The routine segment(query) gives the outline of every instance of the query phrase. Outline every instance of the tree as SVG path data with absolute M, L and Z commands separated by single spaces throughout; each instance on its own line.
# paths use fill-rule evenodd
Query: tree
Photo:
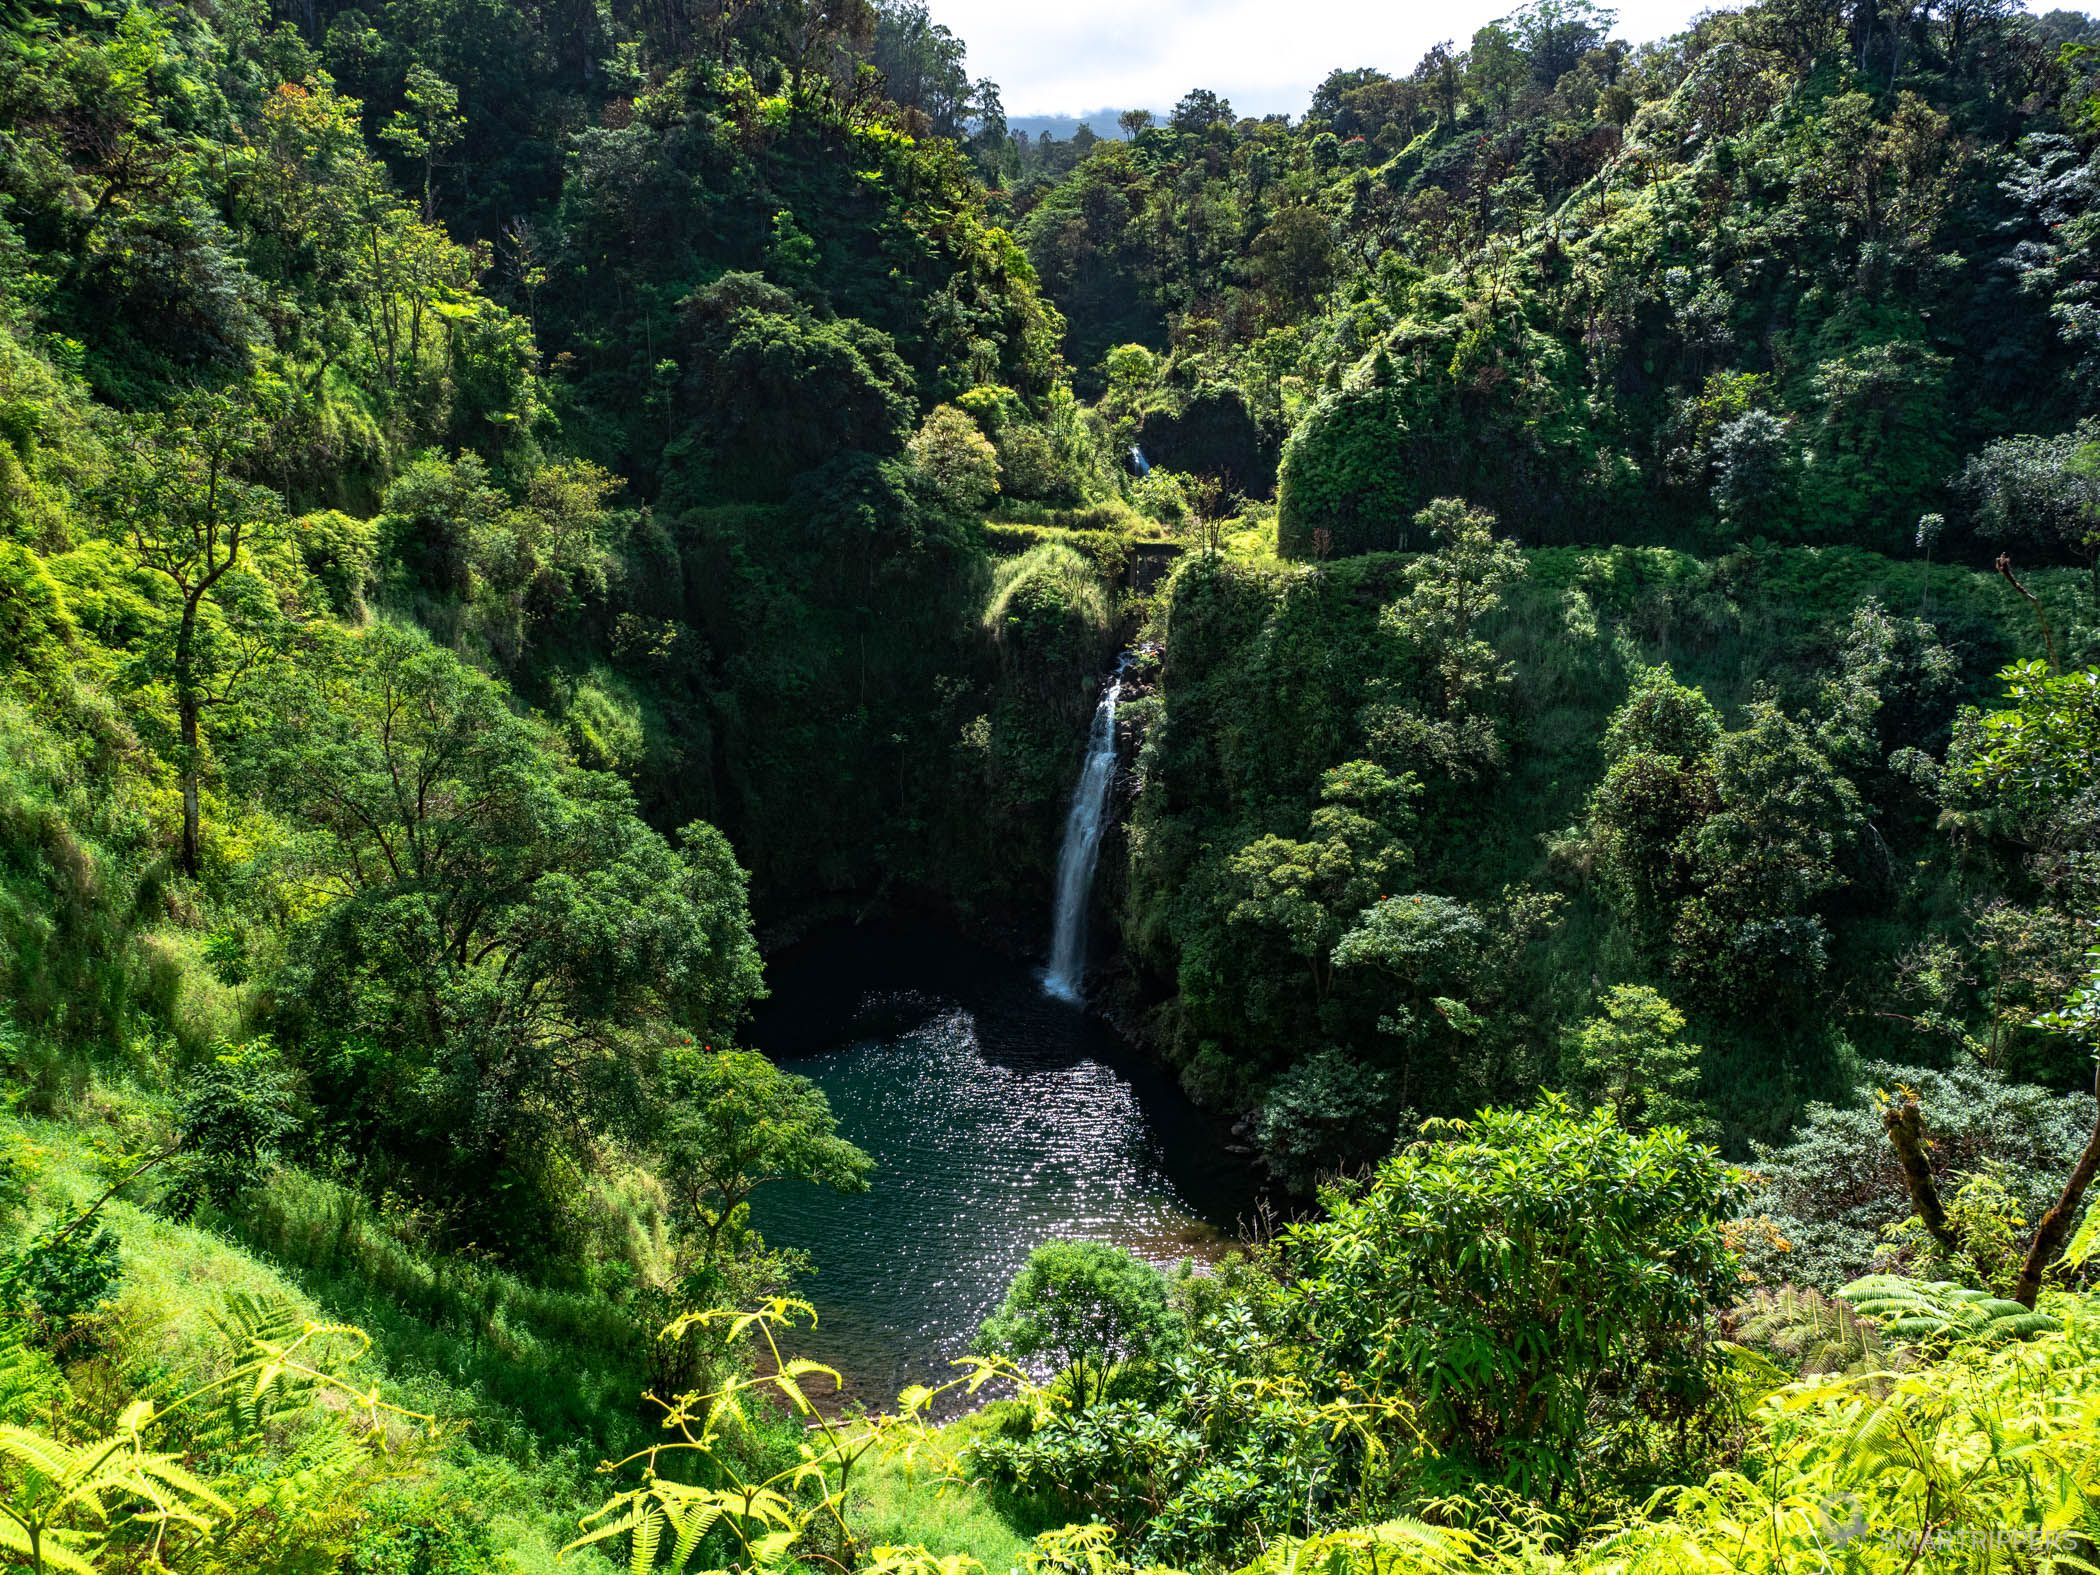
M 1281 943 L 1284 951 L 1305 961 L 1316 1001 L 1325 998 L 1332 976 L 1332 950 L 1354 916 L 1370 905 L 1411 862 L 1411 854 L 1401 839 L 1414 825 L 1408 801 L 1418 789 L 1412 777 L 1395 776 L 1370 761 L 1353 761 L 1329 770 L 1323 777 L 1319 805 L 1311 814 L 1307 841 L 1269 835 L 1247 844 L 1231 857 L 1228 922 Z M 1251 988 L 1266 985 L 1258 969 L 1249 969 Z
M 1500 120 L 1507 121 L 1513 116 L 1517 97 L 1531 81 L 1532 67 L 1516 37 L 1507 26 L 1492 22 L 1476 31 L 1466 57 L 1466 84 L 1469 91 Z
M 1591 1104 L 1609 1107 L 1615 1120 L 1628 1131 L 1639 1132 L 1673 1124 L 1698 1137 L 1711 1125 L 1698 1099 L 1701 1047 L 1682 1038 L 1686 1021 L 1664 996 L 1646 986 L 1616 985 L 1603 996 L 1601 1011 L 1568 1036 L 1566 1055 L 1567 1076 L 1572 1088 Z
M 1431 892 L 1384 898 L 1364 910 L 1334 948 L 1334 969 L 1357 977 L 1379 1006 L 1378 1031 L 1398 1044 L 1402 1058 L 1401 1098 L 1409 1098 L 1416 1051 L 1443 1038 L 1446 1048 L 1475 1035 L 1481 1023 L 1463 999 L 1476 993 L 1489 936 L 1486 922 L 1473 906 Z
M 300 1127 L 291 1072 L 267 1036 L 238 1045 L 223 1043 L 185 1080 L 177 1113 L 176 1153 L 180 1169 L 170 1199 L 176 1217 L 187 1217 L 200 1201 L 209 1201 L 223 1211 L 236 1201 Z
M 690 1288 L 698 1276 L 717 1281 L 729 1260 L 763 1252 L 763 1244 L 749 1225 L 749 1201 L 761 1188 L 783 1181 L 802 1181 L 847 1194 L 866 1192 L 875 1162 L 838 1132 L 836 1117 L 823 1091 L 806 1078 L 783 1071 L 757 1052 L 685 1045 L 665 1053 L 661 1072 L 660 1117 L 654 1141 L 673 1206 L 673 1221 L 688 1245 L 679 1263 L 682 1278 Z
M 506 504 L 479 456 L 468 453 L 451 460 L 436 452 L 419 455 L 387 488 L 378 529 L 388 558 L 405 572 L 414 590 L 435 600 L 464 603 L 474 596 L 477 539 L 486 538 Z
M 1515 673 L 1475 627 L 1502 607 L 1502 589 L 1526 575 L 1526 563 L 1513 542 L 1494 536 L 1495 516 L 1457 499 L 1438 499 L 1414 517 L 1415 526 L 1437 544 L 1406 567 L 1407 593 L 1382 611 L 1379 628 L 1403 653 L 1394 665 L 1407 676 L 1384 684 L 1365 714 L 1366 729 L 1380 755 L 1433 781 L 1469 782 L 1499 769 L 1504 756 L 1492 706 Z
M 1170 124 L 1175 131 L 1185 133 L 1202 133 L 1215 127 L 1228 126 L 1233 122 L 1233 111 L 1229 102 L 1213 91 L 1204 89 L 1193 89 L 1176 104 L 1170 118 Z
M 1741 537 L 1772 527 L 1787 518 L 1793 482 L 1792 450 L 1786 422 L 1767 411 L 1753 408 L 1717 430 L 1711 443 L 1714 465 L 1713 499 L 1722 524 Z
M 1666 931 L 1676 905 L 1690 889 L 1693 857 L 1690 836 L 1714 810 L 1713 755 L 1722 734 L 1720 716 L 1701 691 L 1679 684 L 1667 665 L 1642 670 L 1627 698 L 1608 722 L 1602 745 L 1608 767 L 1588 806 L 1590 840 L 1602 873 L 1619 905 L 1655 937 Z
M 458 89 L 420 61 L 409 66 L 403 92 L 405 107 L 395 112 L 379 134 L 406 157 L 422 164 L 422 218 L 427 224 L 435 218 L 435 174 L 442 156 L 461 141 L 468 123 L 460 113 Z
M 1836 672 L 1823 685 L 1824 717 L 1818 728 L 1819 742 L 1832 759 L 1861 776 L 1886 781 L 1892 774 L 1892 761 L 1901 750 L 1939 749 L 1945 743 L 1960 679 L 1960 664 L 1928 621 L 1893 616 L 1877 598 L 1870 598 L 1855 609 L 1840 650 Z
M 682 324 L 689 353 L 682 410 L 690 415 L 691 439 L 708 458 L 715 481 L 743 496 L 778 499 L 788 491 L 799 474 L 815 470 L 848 449 L 890 457 L 905 447 L 914 408 L 914 379 L 889 336 L 854 318 L 818 318 L 789 294 L 754 274 L 729 273 L 697 291 L 683 303 Z
M 1068 1382 L 1077 1410 L 1105 1397 L 1113 1370 L 1118 1364 L 1159 1359 L 1181 1345 L 1186 1333 L 1159 1271 L 1123 1249 L 1097 1242 L 1054 1241 L 1035 1248 L 1007 1292 L 999 1310 L 980 1327 L 978 1344 L 986 1354 L 1005 1356 L 1023 1364 L 1041 1361 Z
M 935 135 L 961 141 L 970 133 L 972 123 L 997 105 L 996 89 L 988 106 L 981 93 L 989 84 L 973 84 L 966 71 L 966 45 L 950 28 L 933 20 L 923 0 L 885 0 L 877 6 L 871 58 L 890 97 L 898 104 L 925 113 Z
M 1256 239 L 1251 252 L 1263 284 L 1292 319 L 1307 313 L 1329 286 L 1334 274 L 1334 246 L 1329 221 L 1314 205 L 1302 204 L 1284 208 Z
M 2092 669 L 2053 678 L 2040 663 L 2028 663 L 2005 673 L 2013 705 L 1983 719 L 1966 774 L 2030 812 L 2050 813 L 2069 800 L 2089 798 L 2100 779 L 2100 670 Z M 2091 1134 L 2031 1237 L 2011 1296 L 2031 1309 L 2045 1279 L 2065 1251 L 2086 1194 L 2100 1169 L 2100 1112 Z M 1944 1216 L 1934 1195 L 1930 1167 L 1923 1165 L 1914 1100 L 1905 1116 L 1891 1115 L 1888 1132 L 1901 1157 L 1918 1215 L 1936 1239 L 1935 1215 Z M 2086 1044 L 2095 1059 L 2095 1098 L 2100 1101 L 2100 967 L 2065 1004 L 2038 1024 Z
M 1590 0 L 1530 0 L 1505 18 L 1530 60 L 1534 80 L 1539 87 L 1551 89 L 1563 75 L 1576 67 L 1585 53 L 1603 45 L 1617 21 L 1617 11 Z
M 1801 990 L 1815 982 L 1826 963 L 1828 931 L 1818 911 L 1821 901 L 1848 883 L 1842 862 L 1865 821 L 1854 784 L 1837 771 L 1806 729 L 1770 702 L 1756 702 L 1744 728 L 1724 735 L 1714 758 L 1715 811 L 1690 836 L 1692 893 L 1679 910 L 1672 932 L 1675 971 L 1738 1010 L 1771 1010 L 1774 987 Z
M 1518 1492 L 1550 1502 L 1609 1466 L 1612 1429 L 1648 1427 L 1651 1440 L 1668 1436 L 1655 1422 L 1698 1418 L 1720 1397 L 1715 1318 L 1737 1292 L 1737 1262 L 1727 1225 L 1740 1215 L 1748 1192 L 1735 1172 L 1676 1129 L 1628 1134 L 1603 1110 L 1579 1117 L 1557 1096 L 1530 1110 L 1489 1109 L 1469 1121 L 1438 1122 L 1379 1169 L 1360 1196 L 1332 1201 L 1330 1219 L 1292 1228 L 1279 1243 L 1294 1323 L 1321 1362 L 1371 1388 L 1389 1383 L 1418 1401 L 1417 1421 L 1431 1443 Z
M 638 819 L 630 791 L 615 778 L 575 767 L 542 725 L 513 714 L 500 687 L 418 636 L 381 624 L 362 637 L 333 639 L 267 697 L 267 722 L 245 748 L 247 780 L 299 830 L 281 855 L 281 876 L 304 895 L 291 926 L 279 1016 L 287 1046 L 301 1051 L 324 1129 L 346 1145 L 378 1150 L 402 1177 L 465 1223 L 480 1221 L 511 1251 L 541 1248 L 563 1169 L 587 1157 L 605 1133 L 646 1133 L 645 1075 L 666 1036 L 728 1037 L 761 984 L 742 873 L 718 831 L 694 824 L 670 842 Z
M 1391 80 L 1375 68 L 1336 68 L 1327 75 L 1315 90 L 1307 110 L 1307 119 L 1332 123 L 1341 112 L 1350 95 L 1366 88 L 1386 83 Z
M 194 879 L 200 867 L 201 787 L 205 756 L 202 720 L 206 710 L 226 703 L 268 651 L 268 628 L 275 607 L 213 618 L 212 600 L 243 558 L 266 540 L 282 517 L 282 499 L 270 489 L 242 479 L 241 467 L 260 439 L 261 427 L 251 407 L 227 395 L 193 395 L 167 416 L 135 419 L 124 430 L 108 504 L 139 564 L 172 587 L 178 606 L 169 665 L 178 727 L 177 767 L 182 797 L 181 868 Z
M 2088 419 L 2072 431 L 2049 437 L 2022 436 L 2000 439 L 1987 445 L 1969 460 L 1960 478 L 1983 533 L 1992 539 L 2082 558 L 2088 565 L 2091 597 L 2100 610 L 2100 420 Z
M 2038 661 L 2016 664 L 1999 675 L 2007 688 L 2008 705 L 1981 717 L 1977 733 L 1960 765 L 1967 778 L 2015 810 L 2042 815 L 2088 795 L 2100 782 L 2100 668 L 2089 668 L 2057 676 Z
M 908 446 L 913 465 L 944 504 L 958 513 L 971 514 L 981 510 L 1000 491 L 1000 469 L 997 451 L 968 413 L 952 404 L 937 405 Z
M 2050 1025 L 2077 1038 L 2091 1048 L 2096 1063 L 2094 1120 L 2090 1131 L 2018 1256 L 2020 1264 L 2009 1294 L 2010 1299 L 2033 1311 L 2043 1286 L 2063 1258 L 2078 1224 L 2088 1191 L 2100 1173 L 2100 966 L 2096 966 L 2083 988 L 2073 993 L 2060 1012 L 2051 1015 Z M 1957 1227 L 1941 1197 L 1921 1102 L 1915 1091 L 1901 1088 L 1883 1099 L 1883 1126 L 1894 1152 L 1915 1217 L 1928 1236 L 1944 1251 L 1958 1255 L 1975 1254 L 1977 1242 Z M 1979 1275 L 1989 1284 L 1995 1265 L 1977 1253 Z

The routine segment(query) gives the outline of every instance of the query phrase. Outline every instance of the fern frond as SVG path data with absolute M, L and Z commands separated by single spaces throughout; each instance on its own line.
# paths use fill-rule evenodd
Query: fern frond
M 63 1483 L 82 1468 L 81 1452 L 53 1439 L 14 1424 L 0 1424 L 0 1457 L 12 1458 L 31 1471 L 54 1483 Z
M 643 1508 L 633 1527 L 630 1564 L 632 1575 L 649 1575 L 654 1568 L 664 1526 L 662 1513 L 658 1505 L 651 1503 Z
M 75 1548 L 89 1546 L 86 1538 L 74 1533 L 56 1529 L 43 1532 L 40 1551 L 45 1565 L 49 1570 L 67 1575 L 98 1575 L 97 1567 Z M 0 1552 L 20 1555 L 26 1561 L 31 1551 L 30 1540 L 26 1532 L 11 1520 L 0 1518 Z
M 2083 1267 L 2100 1249 L 2100 1199 L 2096 1199 L 2087 1209 L 2082 1222 L 2063 1252 L 2060 1261 L 2063 1266 L 2074 1269 Z
M 693 1557 L 706 1533 L 722 1518 L 720 1506 L 703 1504 L 688 1506 L 671 1516 L 677 1535 L 667 1566 L 675 1575 L 681 1575 Z
M 613 1540 L 626 1535 L 634 1529 L 643 1512 L 643 1490 L 621 1495 L 579 1522 L 582 1535 L 566 1544 L 559 1552 L 563 1556 L 586 1547 Z M 592 1521 L 601 1521 L 594 1528 Z
M 1947 1282 L 1917 1282 L 1890 1275 L 1871 1275 L 1845 1285 L 1838 1294 L 1862 1316 L 1874 1320 L 1884 1333 L 1910 1343 L 1951 1345 L 1971 1341 L 1995 1345 L 2061 1331 L 2061 1321 L 1980 1290 Z
M 138 1477 L 161 1484 L 193 1503 L 203 1505 L 225 1515 L 234 1513 L 233 1506 L 206 1484 L 178 1464 L 175 1457 L 166 1455 L 138 1455 L 129 1463 Z

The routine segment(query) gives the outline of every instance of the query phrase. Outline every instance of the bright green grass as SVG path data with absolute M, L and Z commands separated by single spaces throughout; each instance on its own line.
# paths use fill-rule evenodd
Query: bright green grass
M 907 1461 L 901 1448 L 864 1460 L 852 1486 L 850 1515 L 858 1533 L 872 1545 L 922 1545 L 938 1556 L 961 1554 L 974 1558 L 995 1575 L 1018 1569 L 1032 1540 L 1003 1516 L 980 1487 L 946 1476 L 937 1460 Z M 986 1420 L 979 1415 L 964 1418 L 942 1430 L 936 1455 L 951 1457 Z
M 181 1224 L 118 1199 L 105 1206 L 101 1217 L 120 1239 L 123 1274 L 108 1316 L 109 1341 L 124 1380 L 134 1388 L 193 1369 L 221 1346 L 212 1322 L 237 1294 L 284 1300 L 316 1321 L 358 1322 L 317 1300 L 274 1264 L 207 1229 Z M 551 1456 L 506 1458 L 476 1448 L 474 1396 L 447 1376 L 442 1360 L 401 1366 L 380 1341 L 359 1375 L 378 1378 L 389 1401 L 462 1422 L 438 1452 L 414 1463 L 410 1476 L 442 1498 L 470 1501 L 486 1515 L 501 1559 L 496 1569 L 527 1575 L 554 1575 L 557 1550 L 573 1532 L 584 1496 L 576 1461 Z M 0 1227 L 0 1253 L 12 1248 L 19 1237 L 87 1206 L 105 1188 L 83 1126 L 0 1114 L 0 1146 L 19 1138 L 31 1146 L 35 1170 L 30 1207 L 11 1229 Z M 560 1571 L 600 1575 L 613 1567 L 594 1553 L 562 1560 Z

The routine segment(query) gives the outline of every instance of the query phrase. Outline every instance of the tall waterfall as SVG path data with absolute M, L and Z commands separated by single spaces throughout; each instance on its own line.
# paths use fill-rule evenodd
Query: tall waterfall
M 1125 653 L 1097 706 L 1090 730 L 1085 761 L 1070 804 L 1058 866 L 1051 957 L 1043 982 L 1046 992 L 1060 1000 L 1080 1002 L 1085 966 L 1086 932 L 1091 889 L 1108 816 L 1117 758 L 1115 718 L 1129 656 Z

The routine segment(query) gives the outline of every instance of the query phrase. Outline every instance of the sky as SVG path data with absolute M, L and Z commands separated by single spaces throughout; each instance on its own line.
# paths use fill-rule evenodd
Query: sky
M 1403 74 L 1435 43 L 1448 37 L 1462 46 L 1476 28 L 1510 11 L 1516 0 L 1255 0 L 928 0 L 931 13 L 965 40 L 971 74 L 998 82 L 1008 116 L 1080 114 L 1107 106 L 1167 109 L 1193 86 L 1222 93 L 1242 115 L 1302 114 L 1314 88 L 1333 68 L 1369 66 Z M 1697 11 L 1716 8 L 1712 0 L 1620 0 L 1617 34 L 1640 43 L 1678 31 Z

